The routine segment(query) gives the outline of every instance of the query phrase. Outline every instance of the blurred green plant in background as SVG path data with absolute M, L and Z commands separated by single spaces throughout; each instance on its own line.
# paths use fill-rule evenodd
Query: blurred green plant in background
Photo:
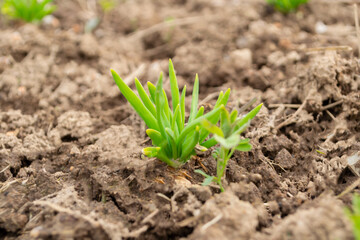
M 56 8 L 56 6 L 52 4 L 52 0 L 4 0 L 0 1 L 1 7 L 1 13 L 5 15 L 11 19 L 17 19 L 22 20 L 26 22 L 36 22 L 42 20 L 46 16 L 52 13 Z

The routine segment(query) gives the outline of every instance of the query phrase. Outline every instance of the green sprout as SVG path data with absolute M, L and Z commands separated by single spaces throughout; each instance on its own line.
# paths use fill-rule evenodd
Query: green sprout
M 221 111 L 227 103 L 230 93 L 230 88 L 225 93 L 220 92 L 218 99 L 213 109 L 204 115 L 204 107 L 198 108 L 199 82 L 198 76 L 196 75 L 193 89 L 190 113 L 187 124 L 185 121 L 185 101 L 186 85 L 180 94 L 174 68 L 170 59 L 169 62 L 169 74 L 172 102 L 172 110 L 169 106 L 169 102 L 163 87 L 163 74 L 161 73 L 156 86 L 149 82 L 147 83 L 149 94 L 147 94 L 139 80 L 135 78 L 135 85 L 138 91 L 139 97 L 129 88 L 114 70 L 111 70 L 113 77 L 121 92 L 149 128 L 145 131 L 152 141 L 153 147 L 148 147 L 143 149 L 143 154 L 149 157 L 156 157 L 170 166 L 175 167 L 179 167 L 188 161 L 192 155 L 196 154 L 195 148 L 204 151 L 218 143 L 214 138 L 206 140 L 210 132 L 202 127 L 201 121 L 206 120 L 212 124 L 216 124 L 220 118 Z
M 360 240 L 360 196 L 357 194 L 356 193 L 353 197 L 352 204 L 352 211 L 348 208 L 345 209 L 345 213 L 348 217 L 352 223 L 353 227 L 353 232 L 356 240 Z
M 99 4 L 103 12 L 108 12 L 114 9 L 118 4 L 118 0 L 99 0 Z
M 1 13 L 13 19 L 21 19 L 26 22 L 36 22 L 42 20 L 46 16 L 50 14 L 54 11 L 56 7 L 50 3 L 54 0 L 4 0 L 1 5 Z
M 295 11 L 299 6 L 308 2 L 308 0 L 266 0 L 268 4 L 272 5 L 277 10 L 283 13 L 287 13 Z
M 213 156 L 217 161 L 216 176 L 211 176 L 207 174 L 201 170 L 196 170 L 194 171 L 204 176 L 205 178 L 203 185 L 208 185 L 213 182 L 219 185 L 222 192 L 224 191 L 222 184 L 222 179 L 225 174 L 227 164 L 233 154 L 235 150 L 242 151 L 249 151 L 252 149 L 252 145 L 249 143 L 250 139 L 242 139 L 240 135 L 250 124 L 250 122 L 256 115 L 260 110 L 263 104 L 260 104 L 247 114 L 243 117 L 239 117 L 238 111 L 234 110 L 230 113 L 224 108 L 222 109 L 221 114 L 220 123 L 220 127 L 219 127 L 205 119 L 202 122 L 202 126 L 214 135 L 214 140 L 220 144 L 220 148 L 217 148 L 214 152 Z

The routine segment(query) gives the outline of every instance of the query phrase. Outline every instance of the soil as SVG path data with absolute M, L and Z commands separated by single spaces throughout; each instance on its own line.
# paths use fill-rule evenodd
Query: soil
M 358 42 L 355 32 L 352 4 L 315 0 L 300 8 L 298 12 L 286 15 L 276 12 L 263 1 L 187 0 L 120 1 L 119 5 L 105 14 L 83 1 L 56 1 L 57 11 L 42 24 L 34 25 L 0 19 L 0 239 L 11 239 L 354 239 L 351 224 L 344 214 L 344 207 L 350 206 L 352 194 L 339 195 L 358 178 L 347 167 L 347 159 L 360 152 L 360 86 Z M 194 169 L 203 169 L 214 175 L 215 163 L 210 150 L 201 156 L 194 157 L 183 167 L 175 171 L 156 159 L 143 158 L 141 148 L 151 145 L 145 133 L 145 126 L 120 93 L 110 76 L 110 68 L 114 69 L 131 84 L 135 76 L 143 82 L 156 80 L 160 71 L 167 73 L 168 58 L 173 60 L 181 89 L 186 83 L 189 96 L 195 73 L 200 76 L 200 97 L 204 106 L 211 108 L 216 100 L 213 93 L 232 87 L 229 108 L 242 106 L 255 97 L 265 104 L 244 135 L 252 140 L 253 150 L 249 152 L 236 152 L 229 163 L 225 181 L 226 192 L 221 194 L 217 186 L 201 186 L 202 176 L 194 173 Z M 91 33 L 84 33 L 85 23 L 94 16 L 102 16 L 101 24 Z M 356 187 L 351 193 L 360 191 Z

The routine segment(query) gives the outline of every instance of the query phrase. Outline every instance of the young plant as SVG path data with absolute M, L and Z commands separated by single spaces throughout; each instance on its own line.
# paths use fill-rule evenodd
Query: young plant
M 288 13 L 296 10 L 299 6 L 308 2 L 308 0 L 266 0 L 268 4 L 272 5 L 277 10 L 283 13 Z
M 26 22 L 34 22 L 42 20 L 46 16 L 50 14 L 54 11 L 56 7 L 50 3 L 54 0 L 4 0 L 1 5 L 1 12 L 11 18 L 16 19 L 20 19 Z
M 185 85 L 180 95 L 174 68 L 170 59 L 169 61 L 169 74 L 172 102 L 172 110 L 169 106 L 169 102 L 163 87 L 163 77 L 162 72 L 156 86 L 147 81 L 149 93 L 148 95 L 137 78 L 135 81 L 135 85 L 138 91 L 139 97 L 129 88 L 114 70 L 111 70 L 113 77 L 121 92 L 141 118 L 143 119 L 148 128 L 146 132 L 152 141 L 153 147 L 148 147 L 143 149 L 143 153 L 149 157 L 156 157 L 169 165 L 173 167 L 178 167 L 187 162 L 191 156 L 196 154 L 195 147 L 203 150 L 216 144 L 216 140 L 212 139 L 205 141 L 210 132 L 202 127 L 201 121 L 206 120 L 214 125 L 219 121 L 221 111 L 227 103 L 230 92 L 229 88 L 225 93 L 220 92 L 218 99 L 212 111 L 204 114 L 204 107 L 198 108 L 199 81 L 197 74 L 194 84 L 189 118 L 187 124 L 185 121 L 185 99 L 186 87 Z
M 214 135 L 214 140 L 220 144 L 220 148 L 217 148 L 214 152 L 213 156 L 217 161 L 216 176 L 211 176 L 207 174 L 201 170 L 196 170 L 194 171 L 204 176 L 205 178 L 203 185 L 209 185 L 212 181 L 219 185 L 222 192 L 224 191 L 222 184 L 222 179 L 225 174 L 227 164 L 233 154 L 235 150 L 242 151 L 249 151 L 253 148 L 249 142 L 249 139 L 242 139 L 240 135 L 250 124 L 250 122 L 256 115 L 260 110 L 263 104 L 260 104 L 247 114 L 242 117 L 238 117 L 238 110 L 233 110 L 230 114 L 224 107 L 221 112 L 220 127 L 219 127 L 205 119 L 200 122 L 202 122 L 202 126 Z
M 356 193 L 353 197 L 352 204 L 352 212 L 350 209 L 346 208 L 345 211 L 346 214 L 352 223 L 353 227 L 353 232 L 356 240 L 360 240 L 360 196 L 357 194 Z
M 118 4 L 118 0 L 99 0 L 99 4 L 101 8 L 104 13 L 108 12 L 114 9 Z

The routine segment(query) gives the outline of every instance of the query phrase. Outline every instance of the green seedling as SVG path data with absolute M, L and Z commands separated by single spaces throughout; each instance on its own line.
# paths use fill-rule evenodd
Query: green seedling
M 287 13 L 295 11 L 299 6 L 308 2 L 308 0 L 266 0 L 268 4 L 272 5 L 277 10 L 283 13 Z
M 114 9 L 118 4 L 118 0 L 99 0 L 99 4 L 103 12 L 106 13 Z
M 353 227 L 353 232 L 356 240 L 360 240 L 360 196 L 357 194 L 356 193 L 353 197 L 352 204 L 352 210 L 351 210 L 348 208 L 345 209 L 345 213 L 348 217 L 352 223 Z
M 20 19 L 26 22 L 36 22 L 42 20 L 46 16 L 50 14 L 54 11 L 56 7 L 50 3 L 54 0 L 4 0 L 1 5 L 1 12 L 10 18 L 15 19 Z
M 211 176 L 207 174 L 201 170 L 196 170 L 194 171 L 204 176 L 205 178 L 203 185 L 208 185 L 213 182 L 214 182 L 220 186 L 220 189 L 223 193 L 224 189 L 222 183 L 222 179 L 225 174 L 227 164 L 233 154 L 235 150 L 242 151 L 249 151 L 252 149 L 252 145 L 249 143 L 250 139 L 243 139 L 239 136 L 250 124 L 250 122 L 256 115 L 260 110 L 263 104 L 260 104 L 247 114 L 245 116 L 241 117 L 238 116 L 238 111 L 234 110 L 230 113 L 223 107 L 221 111 L 220 127 L 219 127 L 205 119 L 201 121 L 204 128 L 214 135 L 214 140 L 220 144 L 220 148 L 217 148 L 214 152 L 213 156 L 217 161 L 216 176 Z
M 156 157 L 170 166 L 175 167 L 179 167 L 188 161 L 192 155 L 196 154 L 196 149 L 204 150 L 215 145 L 217 142 L 213 139 L 206 140 L 210 132 L 202 127 L 201 121 L 206 120 L 214 125 L 219 121 L 221 112 L 224 107 L 227 103 L 230 92 L 229 88 L 225 93 L 220 92 L 218 99 L 212 111 L 204 114 L 204 107 L 198 108 L 199 82 L 198 76 L 196 75 L 193 89 L 190 113 L 187 123 L 185 121 L 185 101 L 186 85 L 180 94 L 174 68 L 170 59 L 169 61 L 169 74 L 172 102 L 172 110 L 169 106 L 169 102 L 163 87 L 163 74 L 161 73 L 156 86 L 149 82 L 147 83 L 149 94 L 147 94 L 139 80 L 135 78 L 135 83 L 139 96 L 136 95 L 124 82 L 114 70 L 111 70 L 113 77 L 121 92 L 141 118 L 143 119 L 148 128 L 146 132 L 152 141 L 153 147 L 148 147 L 143 149 L 143 153 L 149 157 Z

